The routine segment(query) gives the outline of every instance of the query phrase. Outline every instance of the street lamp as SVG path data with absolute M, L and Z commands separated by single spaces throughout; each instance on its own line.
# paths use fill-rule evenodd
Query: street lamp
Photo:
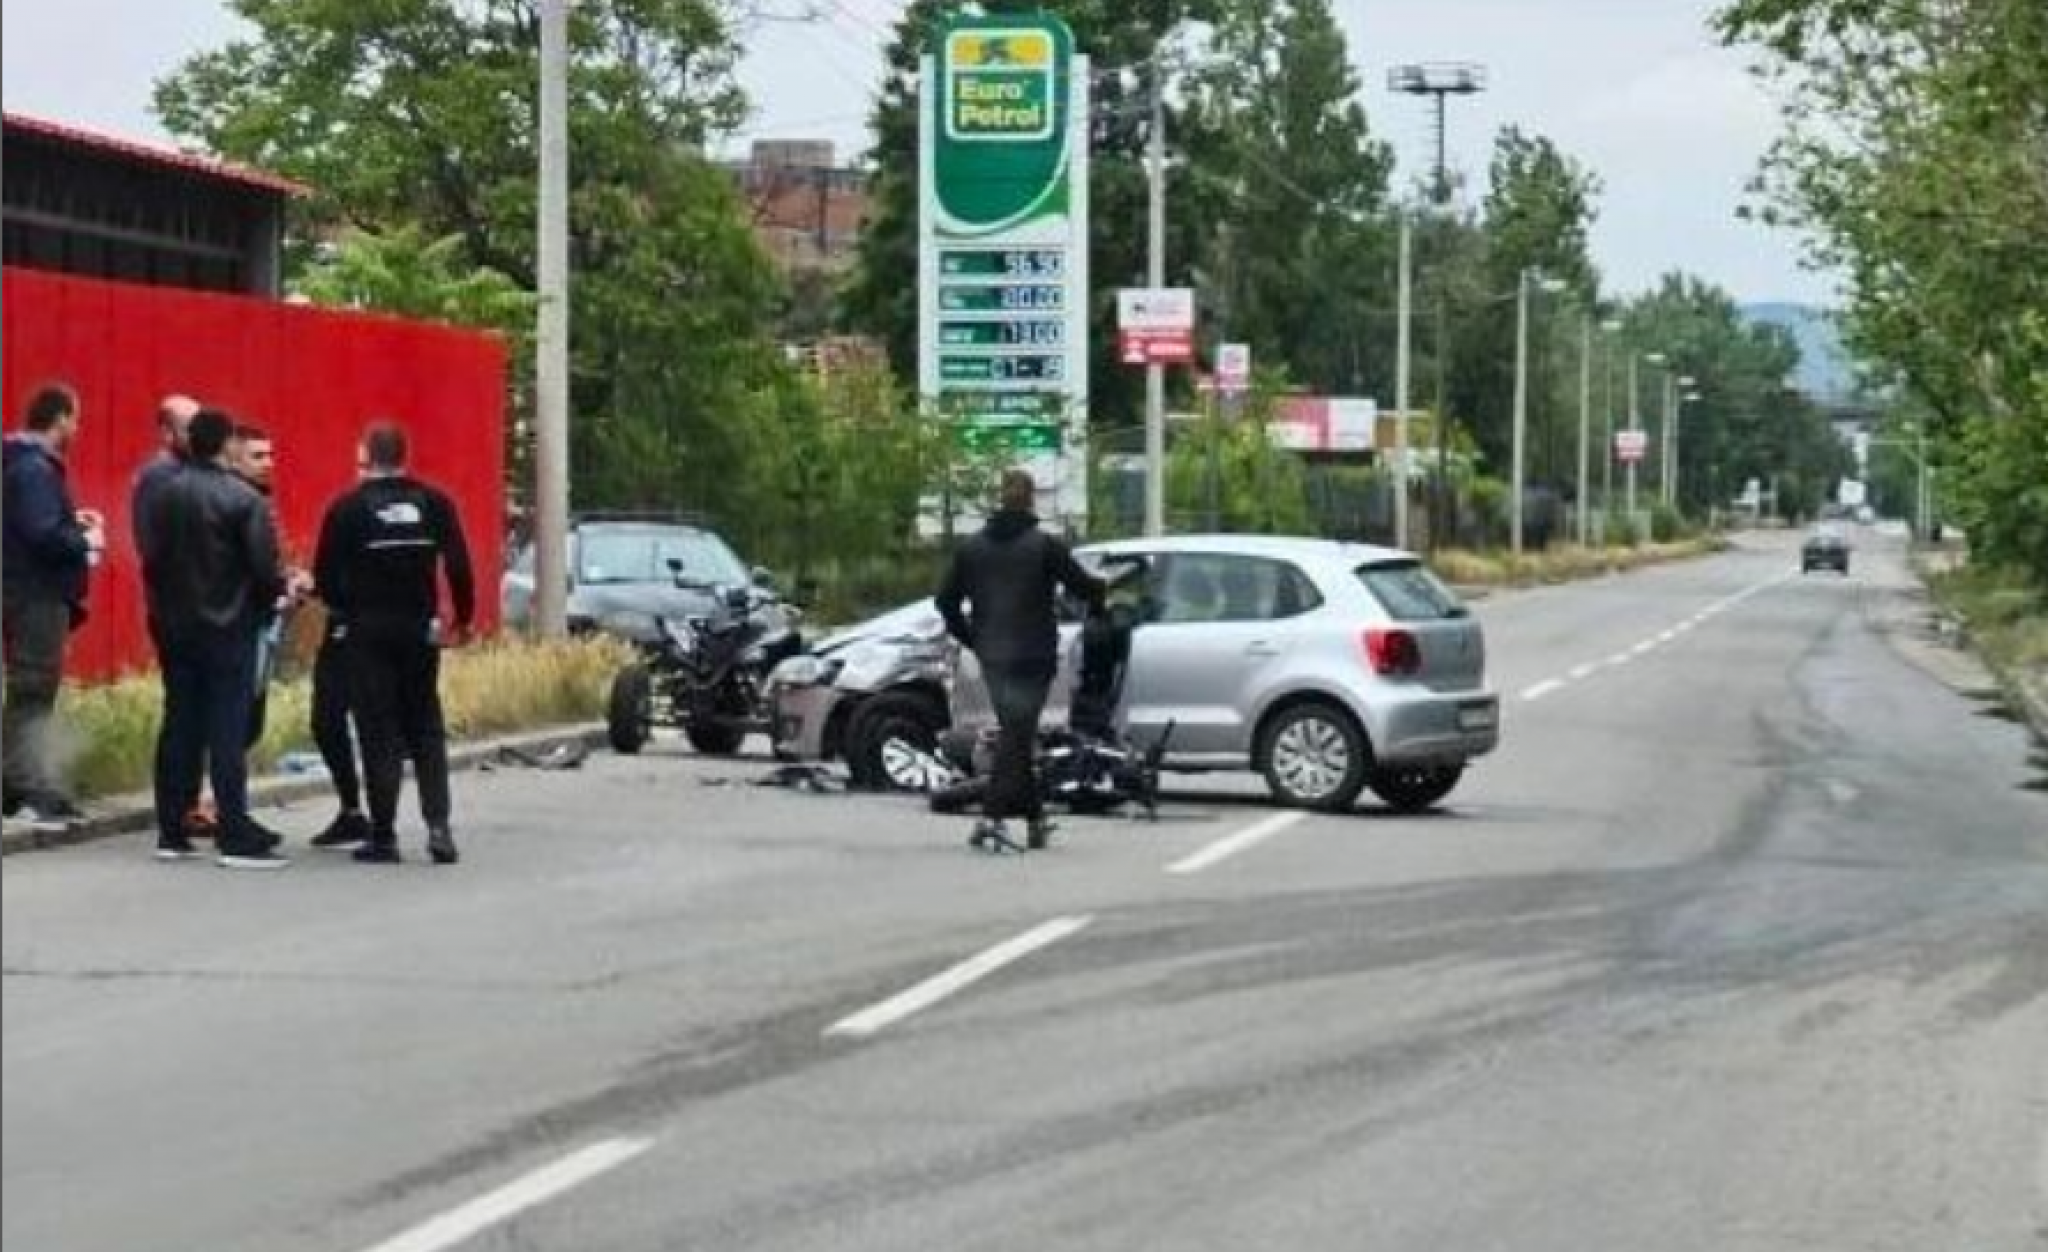
M 1688 377 L 1679 379 L 1679 385 L 1685 389 L 1677 397 L 1678 406 L 1674 410 L 1674 422 L 1669 438 L 1670 489 L 1669 500 L 1674 508 L 1682 506 L 1681 481 L 1681 452 L 1679 446 L 1679 436 L 1683 426 L 1683 408 L 1687 405 L 1695 405 L 1704 401 L 1706 395 L 1697 388 L 1697 381 Z
M 1631 433 L 1640 433 L 1642 429 L 1639 381 L 1639 366 L 1646 363 L 1653 366 L 1663 366 L 1668 358 L 1661 352 L 1632 354 L 1630 361 L 1629 386 L 1629 429 Z M 1626 505 L 1631 535 L 1636 534 L 1638 506 L 1639 455 L 1632 455 L 1627 464 L 1626 483 Z
M 534 492 L 535 591 L 534 622 L 541 637 L 558 638 L 567 634 L 567 540 L 569 493 L 569 393 L 568 130 L 569 0 L 544 0 L 540 6 L 539 115 L 539 160 L 537 206 L 537 290 Z
M 1388 70 L 1389 90 L 1402 94 L 1432 97 L 1434 105 L 1435 170 L 1433 198 L 1439 206 L 1450 200 L 1446 161 L 1447 133 L 1446 97 L 1475 95 L 1485 91 L 1487 84 L 1487 71 L 1483 66 L 1472 63 L 1437 62 L 1400 65 Z
M 1666 375 L 1664 393 L 1665 398 L 1660 456 L 1659 498 L 1666 507 L 1676 507 L 1675 483 L 1677 430 L 1680 419 L 1679 409 L 1681 393 L 1694 387 L 1697 381 L 1689 375 L 1680 375 L 1673 372 Z
M 1533 285 L 1552 293 L 1564 291 L 1565 285 L 1561 280 L 1546 278 L 1534 267 L 1525 267 L 1520 271 L 1517 290 L 1517 334 L 1512 449 L 1511 519 L 1511 550 L 1518 557 L 1524 550 L 1524 503 L 1525 455 L 1528 393 L 1528 331 L 1530 290 Z
M 1613 466 L 1615 458 L 1613 442 L 1614 426 L 1613 413 L 1615 393 L 1614 376 L 1614 355 L 1612 338 L 1623 331 L 1624 323 L 1619 319 L 1609 319 L 1601 323 L 1600 328 L 1604 333 L 1602 341 L 1602 381 L 1603 389 L 1601 409 L 1602 417 L 1602 484 L 1600 500 L 1603 517 L 1602 535 L 1604 544 L 1606 538 L 1604 515 L 1611 511 Z

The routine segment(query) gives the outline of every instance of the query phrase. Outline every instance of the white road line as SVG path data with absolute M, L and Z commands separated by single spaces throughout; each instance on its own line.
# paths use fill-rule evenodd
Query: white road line
M 367 1250 L 371 1252 L 443 1252 L 524 1211 L 544 1203 L 634 1159 L 653 1146 L 652 1138 L 617 1138 L 593 1144 Z
M 1619 652 L 1607 658 L 1605 664 L 1612 667 L 1625 666 L 1635 658 L 1630 654 L 1625 652 Z
M 864 1038 L 933 1005 L 1030 954 L 1082 930 L 1092 922 L 1092 916 L 1060 917 L 997 945 L 922 982 L 901 993 L 836 1022 L 824 1032 L 827 1037 Z
M 1189 856 L 1166 867 L 1166 872 L 1178 875 L 1198 873 L 1267 839 L 1303 821 L 1308 815 L 1302 811 L 1277 814 L 1234 834 L 1219 840 Z
M 1644 641 L 1634 646 L 1630 651 L 1632 656 L 1640 656 L 1648 654 L 1656 648 L 1657 644 L 1653 641 Z
M 1535 701 L 1564 688 L 1567 682 L 1557 679 L 1549 679 L 1533 685 L 1520 693 L 1520 698 L 1526 701 Z
M 1667 629 L 1659 634 L 1656 638 L 1658 643 L 1668 644 L 1676 640 L 1680 633 L 1675 629 Z
M 1569 678 L 1574 681 L 1583 680 L 1597 671 L 1600 667 L 1599 663 L 1586 663 L 1573 667 L 1569 672 Z

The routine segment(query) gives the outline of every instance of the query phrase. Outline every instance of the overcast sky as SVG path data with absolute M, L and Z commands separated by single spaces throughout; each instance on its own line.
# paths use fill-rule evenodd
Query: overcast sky
M 1743 55 L 1718 48 L 1705 26 L 1715 0 L 1337 0 L 1375 131 L 1394 142 L 1407 178 L 1430 161 L 1426 104 L 1384 93 L 1387 67 L 1409 61 L 1454 60 L 1483 63 L 1491 80 L 1486 95 L 1453 102 L 1451 158 L 1464 172 L 1483 178 L 1490 138 L 1506 124 L 1549 136 L 1600 175 L 1604 187 L 1593 237 L 1597 260 L 1612 287 L 1637 291 L 1674 267 L 1700 273 L 1746 301 L 1785 299 L 1827 303 L 1829 280 L 1798 268 L 1795 240 L 1734 219 L 1745 182 L 1778 126 L 1775 107 L 1746 74 Z M 0 12 L 5 107 L 147 140 L 163 137 L 148 108 L 151 84 L 186 55 L 232 39 L 240 26 L 219 0 L 8 0 Z M 862 146 L 867 106 L 899 0 L 758 0 L 764 14 L 812 15 L 809 21 L 762 20 L 751 27 L 741 77 L 756 107 L 745 136 L 833 138 L 847 154 Z

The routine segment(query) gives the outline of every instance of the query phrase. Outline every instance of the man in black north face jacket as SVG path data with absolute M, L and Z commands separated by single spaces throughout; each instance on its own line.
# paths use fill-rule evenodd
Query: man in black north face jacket
M 952 636 L 973 652 L 980 663 L 999 724 L 999 739 L 982 821 L 971 841 L 999 850 L 1008 840 L 1001 825 L 1007 817 L 1026 819 L 1030 847 L 1044 848 L 1048 832 L 1033 766 L 1038 725 L 1058 663 L 1057 593 L 1061 586 L 1094 605 L 1104 595 L 1104 584 L 1082 568 L 1064 541 L 1041 530 L 1033 510 L 1037 485 L 1027 472 L 1012 469 L 1002 477 L 999 509 L 980 531 L 957 550 L 936 602 Z

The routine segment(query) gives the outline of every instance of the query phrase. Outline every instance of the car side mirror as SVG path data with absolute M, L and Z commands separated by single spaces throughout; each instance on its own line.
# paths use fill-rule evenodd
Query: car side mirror
M 727 609 L 742 613 L 752 607 L 752 592 L 748 587 L 736 587 L 725 588 L 722 598 Z

